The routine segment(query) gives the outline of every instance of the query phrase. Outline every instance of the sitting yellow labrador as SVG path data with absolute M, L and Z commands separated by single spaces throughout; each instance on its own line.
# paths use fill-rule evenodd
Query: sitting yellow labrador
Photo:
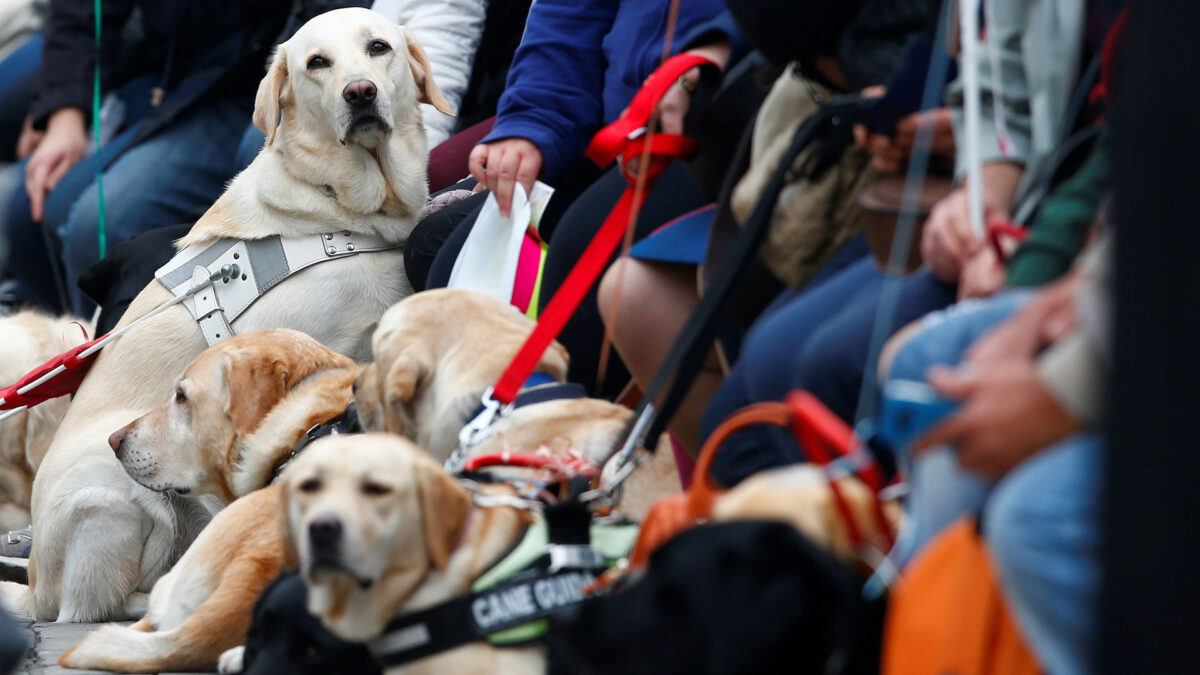
M 108 625 L 93 632 L 59 659 L 62 666 L 77 668 L 99 668 L 130 673 L 213 669 L 224 651 L 244 643 L 254 604 L 263 589 L 278 574 L 283 547 L 276 486 L 265 487 L 288 459 L 307 429 L 341 415 L 352 399 L 352 384 L 360 369 L 355 363 L 298 331 L 281 329 L 241 335 L 207 349 L 179 377 L 174 398 L 113 434 L 109 442 L 131 478 L 149 489 L 186 494 L 224 506 L 177 563 L 150 591 L 148 613 L 132 626 Z
M 393 616 L 429 607 L 468 594 L 474 581 L 517 542 L 531 521 L 530 512 L 510 507 L 475 507 L 471 493 L 450 477 L 427 453 L 401 437 L 383 434 L 323 438 L 288 466 L 282 478 L 282 504 L 293 561 L 308 587 L 307 609 L 331 632 L 347 641 L 366 642 L 379 636 Z M 523 674 L 545 672 L 545 655 L 542 646 L 496 648 L 485 642 L 474 642 L 391 669 L 387 673 Z
M 427 199 L 426 152 L 419 103 L 428 102 L 449 111 L 433 80 L 425 54 L 404 28 L 367 9 L 347 8 L 325 13 L 309 21 L 277 49 L 257 94 L 253 122 L 268 135 L 264 147 L 248 168 L 238 175 L 178 246 L 208 253 L 225 238 L 272 248 L 271 236 L 284 238 L 332 258 L 297 270 L 230 319 L 233 334 L 284 327 L 302 330 L 339 353 L 366 359 L 370 332 L 385 309 L 412 291 L 403 270 L 403 245 Z M 173 381 L 207 345 L 205 331 L 182 303 L 146 320 L 102 351 L 77 393 L 34 481 L 30 506 L 36 531 L 30 563 L 30 588 L 3 588 L 11 610 L 48 621 L 92 621 L 139 617 L 145 611 L 146 593 L 183 551 L 197 527 L 190 505 L 131 481 L 105 442 L 111 433 L 173 396 Z M 155 279 L 138 295 L 122 318 L 122 328 L 174 297 L 172 290 Z M 242 258 L 242 273 L 255 272 L 253 286 L 278 277 L 279 257 L 269 267 L 257 269 Z M 227 279 L 230 287 L 251 290 L 245 277 Z M 194 302 L 213 301 L 200 292 Z
M 458 443 L 458 430 L 473 417 L 483 392 L 496 381 L 536 324 L 515 308 L 485 293 L 463 289 L 439 289 L 416 294 L 395 305 L 383 316 L 372 340 L 374 361 L 366 365 L 357 385 L 356 401 L 363 426 L 367 431 L 385 431 L 404 435 L 428 451 L 439 462 L 447 459 Z M 570 449 L 597 468 L 607 461 L 632 415 L 629 409 L 603 400 L 582 397 L 557 399 L 518 408 L 498 419 L 490 435 L 469 451 L 472 456 L 509 450 L 531 452 L 543 447 L 559 452 Z M 619 507 L 624 514 L 639 520 L 656 498 L 678 492 L 680 485 L 673 455 L 665 436 L 652 461 L 635 472 L 627 483 Z M 565 377 L 568 357 L 565 349 L 555 341 L 544 354 L 534 371 L 560 383 Z

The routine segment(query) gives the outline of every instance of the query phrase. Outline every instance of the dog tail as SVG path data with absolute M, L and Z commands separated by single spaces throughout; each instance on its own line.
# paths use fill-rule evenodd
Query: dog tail
M 17 617 L 35 619 L 35 609 L 32 589 L 28 585 L 10 581 L 0 581 L 0 603 L 10 612 Z
M 149 631 L 140 629 L 145 623 L 140 621 L 131 626 L 112 624 L 101 626 L 63 654 L 58 661 L 59 665 L 67 668 L 88 669 L 100 669 L 121 672 L 144 673 L 155 673 L 166 670 L 203 670 L 207 664 L 201 664 L 198 669 L 187 663 L 187 654 L 181 654 L 173 632 Z

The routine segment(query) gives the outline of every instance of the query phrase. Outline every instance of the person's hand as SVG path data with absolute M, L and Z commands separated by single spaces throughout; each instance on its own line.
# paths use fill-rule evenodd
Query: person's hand
M 977 368 L 986 368 L 1014 360 L 1031 360 L 1045 347 L 1056 342 L 1074 327 L 1075 321 L 1074 293 L 1082 276 L 1075 273 L 1044 288 L 1011 318 L 986 333 L 974 342 L 965 354 L 965 363 Z
M 469 170 L 477 182 L 495 195 L 502 216 L 508 217 L 511 212 L 514 184 L 520 183 L 528 194 L 542 169 L 543 155 L 536 145 L 524 138 L 513 137 L 475 146 L 469 157 Z
M 43 219 L 46 194 L 55 187 L 60 179 L 85 156 L 87 148 L 86 128 L 82 111 L 76 108 L 64 108 L 57 111 L 50 117 L 45 136 L 31 156 L 26 166 L 26 190 L 31 202 L 31 213 L 34 221 L 39 222 Z
M 973 230 L 969 216 L 967 190 L 965 186 L 956 189 L 937 203 L 932 210 L 923 229 L 921 241 L 922 258 L 938 279 L 953 284 L 959 280 L 965 263 L 981 245 L 981 241 Z
M 658 128 L 665 134 L 684 134 L 684 119 L 690 108 L 692 93 L 701 81 L 701 68 L 693 68 L 680 77 L 665 93 L 658 106 Z M 723 72 L 731 53 L 731 45 L 725 42 L 702 46 L 689 50 L 684 53 L 702 56 L 714 62 Z M 638 174 L 640 163 L 640 157 L 631 157 L 626 164 L 626 168 L 633 176 Z M 680 80 L 688 82 L 686 87 Z
M 921 250 L 923 259 L 937 277 L 947 283 L 957 283 L 967 258 L 973 255 L 986 242 L 977 236 L 971 224 L 968 207 L 967 188 L 965 184 L 950 193 L 935 205 L 922 231 Z M 1023 166 L 1008 162 L 989 162 L 982 166 L 982 195 L 984 223 L 1010 220 L 1008 211 L 1023 172 Z
M 920 453 L 932 447 L 947 444 L 956 447 L 961 466 L 994 479 L 1002 476 L 1034 453 L 1078 431 L 1082 425 L 1063 409 L 1041 381 L 1031 359 L 1007 362 L 990 368 L 962 368 L 957 370 L 941 367 L 932 368 L 927 379 L 941 395 L 962 400 L 960 409 L 913 443 L 913 453 Z
M 32 119 L 27 116 L 24 121 L 21 133 L 18 139 L 16 150 L 16 156 L 18 160 L 23 159 L 31 154 L 38 147 L 45 135 L 44 131 L 35 130 L 32 125 Z
M 955 143 L 953 133 L 952 118 L 948 108 L 939 108 L 906 115 L 897 122 L 895 137 L 890 137 L 880 134 L 873 134 L 863 125 L 856 125 L 854 129 L 856 141 L 872 154 L 872 166 L 881 173 L 897 173 L 911 155 L 919 129 L 926 126 L 933 126 L 932 154 L 939 156 L 953 157 L 955 152 Z M 864 90 L 863 96 L 880 95 L 873 91 Z
M 999 290 L 1004 284 L 1006 277 L 1006 270 L 1004 264 L 999 258 L 994 248 L 988 244 L 979 247 L 966 260 L 959 278 L 958 293 L 958 300 L 990 296 Z

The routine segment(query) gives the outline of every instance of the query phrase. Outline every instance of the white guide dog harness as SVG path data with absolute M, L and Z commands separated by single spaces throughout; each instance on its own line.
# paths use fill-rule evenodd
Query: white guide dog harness
M 206 245 L 192 245 L 182 250 L 155 273 L 155 278 L 178 298 L 192 293 L 181 301 L 199 325 L 209 347 L 234 335 L 232 323 L 259 298 L 287 278 L 310 266 L 363 253 L 400 249 L 404 244 L 387 241 L 380 236 L 343 232 L 288 238 L 277 236 L 251 240 L 225 238 Z

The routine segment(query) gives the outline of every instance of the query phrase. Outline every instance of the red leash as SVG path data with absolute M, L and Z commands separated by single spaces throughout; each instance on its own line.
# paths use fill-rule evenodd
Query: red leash
M 658 103 L 680 76 L 697 66 L 716 65 L 706 58 L 684 53 L 669 60 L 649 77 L 623 116 L 598 132 L 587 149 L 587 156 L 603 168 L 620 157 L 622 164 L 622 173 L 630 184 L 586 250 L 541 314 L 536 327 L 493 387 L 492 398 L 504 405 L 511 403 L 526 379 L 536 366 L 545 350 L 561 331 L 609 261 L 633 215 L 639 210 L 655 180 L 661 175 L 675 158 L 690 159 L 699 148 L 695 141 L 682 135 L 655 133 L 647 134 L 647 125 Z M 650 161 L 645 165 L 645 190 L 635 190 L 636 176 L 630 176 L 625 169 L 627 162 L 647 151 L 647 138 L 649 142 Z

